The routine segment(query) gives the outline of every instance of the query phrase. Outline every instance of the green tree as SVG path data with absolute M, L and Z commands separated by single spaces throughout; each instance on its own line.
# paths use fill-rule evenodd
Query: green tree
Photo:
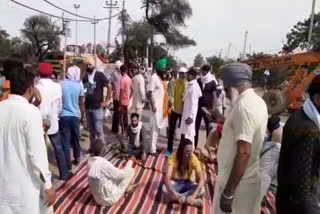
M 303 49 L 309 48 L 308 39 L 310 23 L 311 19 L 309 18 L 303 21 L 299 21 L 291 30 L 286 36 L 287 40 L 283 47 L 283 52 L 288 53 L 292 52 L 293 51 L 298 48 Z M 320 14 L 316 14 L 314 20 L 314 26 L 311 43 L 311 47 L 310 48 L 314 51 L 320 51 Z
M 24 55 L 27 53 L 20 50 L 24 50 L 20 47 L 24 44 L 25 46 L 25 42 L 23 41 L 18 37 L 11 38 L 9 34 L 4 30 L 0 28 L 0 56 L 8 56 L 14 54 L 22 55 L 23 56 L 29 56 L 29 53 L 28 55 Z
M 108 57 L 110 62 L 114 63 L 115 62 L 121 58 L 122 54 L 122 49 L 118 41 L 117 40 L 116 38 L 115 40 L 115 49 Z
M 207 62 L 211 67 L 213 73 L 219 77 L 221 76 L 221 72 L 220 74 L 221 68 L 222 66 L 235 62 L 233 59 L 223 58 L 214 55 L 210 57 L 206 57 Z
M 50 18 L 46 16 L 40 15 L 35 15 L 26 19 L 24 23 L 24 27 L 21 31 L 23 38 L 27 40 L 31 44 L 32 52 L 39 62 L 43 61 L 48 53 L 54 51 L 58 51 L 60 46 L 60 38 L 59 36 L 69 32 L 64 26 L 62 29 L 54 22 Z
M 4 30 L 0 28 L 0 56 L 8 56 L 6 55 L 10 54 L 11 50 L 11 42 L 9 37 L 10 35 Z
M 200 54 L 199 54 L 195 56 L 194 63 L 193 65 L 196 67 L 201 67 L 204 63 L 204 57 Z
M 103 45 L 98 43 L 97 45 L 96 43 L 96 52 L 97 54 L 102 56 L 103 58 L 105 56 L 106 52 L 105 47 L 104 49 Z
M 180 29 L 182 27 L 186 27 L 185 21 L 192 16 L 192 9 L 188 0 L 161 0 L 163 1 L 155 0 L 143 0 L 143 2 L 145 9 L 146 18 L 149 24 L 153 26 L 156 32 L 161 34 L 165 37 L 168 44 L 169 45 L 176 48 L 179 48 L 191 46 L 195 46 L 196 42 L 185 35 L 183 35 Z
M 152 34 L 152 30 L 150 25 L 147 22 L 141 21 L 137 22 L 132 22 L 125 31 L 126 37 L 124 48 L 124 52 L 125 60 L 129 62 L 134 60 L 138 58 L 144 58 L 146 55 L 147 43 Z

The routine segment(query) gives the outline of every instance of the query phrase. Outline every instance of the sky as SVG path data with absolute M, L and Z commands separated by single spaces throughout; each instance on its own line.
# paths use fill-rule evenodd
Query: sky
M 176 50 L 170 50 L 174 55 L 183 62 L 192 65 L 195 55 L 200 53 L 205 57 L 220 54 L 224 57 L 228 55 L 228 49 L 230 43 L 231 45 L 229 56 L 237 58 L 244 48 L 244 44 L 245 32 L 248 31 L 246 52 L 256 52 L 275 53 L 280 50 L 284 41 L 286 41 L 286 35 L 296 23 L 309 17 L 311 12 L 312 0 L 206 0 L 189 0 L 193 10 L 193 16 L 187 22 L 187 27 L 182 29 L 184 33 L 196 41 L 197 46 Z M 24 20 L 28 17 L 37 13 L 15 4 L 9 0 L 0 0 L 0 27 L 4 29 L 12 36 L 19 36 Z M 74 3 L 80 4 L 78 11 L 79 15 L 91 17 L 103 18 L 108 16 L 107 10 L 102 7 L 106 5 L 104 0 L 48 0 L 61 7 L 70 11 L 75 12 L 73 7 Z M 78 23 L 78 44 L 93 42 L 93 26 L 89 23 Z M 15 0 L 17 1 L 46 12 L 57 15 L 61 15 L 61 11 L 49 5 L 44 0 Z M 126 0 L 126 8 L 129 14 L 134 21 L 139 21 L 144 15 L 144 10 L 140 8 L 142 0 Z M 108 21 L 102 21 L 97 26 L 97 42 L 102 42 L 106 43 L 107 39 Z M 114 18 L 111 27 L 111 37 L 113 42 L 121 24 Z M 70 23 L 71 36 L 68 40 L 68 44 L 75 44 L 75 23 Z M 122 0 L 118 0 L 118 5 L 122 8 Z

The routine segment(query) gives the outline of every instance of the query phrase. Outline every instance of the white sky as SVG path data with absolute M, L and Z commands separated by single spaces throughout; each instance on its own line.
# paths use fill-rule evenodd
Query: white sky
M 247 51 L 251 50 L 256 52 L 261 51 L 273 53 L 282 48 L 282 40 L 285 40 L 286 33 L 290 31 L 291 27 L 299 21 L 307 18 L 311 12 L 312 0 L 208 0 L 189 0 L 193 9 L 193 16 L 188 22 L 188 27 L 183 31 L 197 42 L 197 46 L 179 50 L 174 52 L 177 57 L 190 65 L 193 63 L 194 56 L 201 52 L 205 56 L 210 56 L 219 53 L 222 49 L 222 56 L 226 56 L 229 43 L 232 43 L 230 56 L 235 57 L 239 57 L 239 52 L 243 50 L 244 36 L 246 29 L 248 32 L 248 40 Z M 4 29 L 12 36 L 19 36 L 25 18 L 36 13 L 13 3 L 8 0 L 0 0 L 0 27 Z M 79 15 L 94 17 L 107 17 L 107 10 L 103 8 L 105 0 L 48 0 L 72 12 L 76 12 L 72 4 L 77 3 L 81 5 L 78 11 Z M 78 34 L 78 44 L 93 42 L 93 25 L 85 23 L 79 23 Z M 53 14 L 60 15 L 61 11 L 52 7 L 42 0 L 15 0 L 33 7 Z M 133 20 L 139 20 L 144 14 L 144 10 L 140 9 L 142 0 L 126 0 L 126 7 Z M 108 22 L 104 21 L 97 25 L 97 42 L 106 42 L 107 36 Z M 120 26 L 120 24 L 115 18 L 112 25 L 112 42 Z M 69 43 L 75 43 L 75 24 L 71 23 L 72 36 L 69 40 Z M 122 0 L 118 0 L 120 6 L 122 6 Z

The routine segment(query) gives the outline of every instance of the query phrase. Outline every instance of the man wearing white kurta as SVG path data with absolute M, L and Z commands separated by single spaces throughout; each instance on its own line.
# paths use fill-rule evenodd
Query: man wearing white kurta
M 146 100 L 145 84 L 145 80 L 141 72 L 145 72 L 144 71 L 142 66 L 137 72 L 137 73 L 132 79 L 132 104 L 131 108 L 130 113 L 135 113 L 139 114 L 141 120 L 142 116 L 142 111 L 144 104 Z
M 213 213 L 218 214 L 223 213 L 246 214 L 256 214 L 260 213 L 261 202 L 262 196 L 260 192 L 261 184 L 261 180 L 259 162 L 259 158 L 265 135 L 268 117 L 267 108 L 265 103 L 254 91 L 251 87 L 252 75 L 251 67 L 247 65 L 238 63 L 228 65 L 223 68 L 223 79 L 227 97 L 231 100 L 232 108 L 225 121 L 223 126 L 222 137 L 220 141 L 218 153 L 218 161 L 219 173 L 214 194 Z
M 127 190 L 131 188 L 130 184 L 135 174 L 135 170 L 132 167 L 133 161 L 129 160 L 123 169 L 116 168 L 112 163 L 108 161 L 103 157 L 107 150 L 106 146 L 98 140 L 94 143 L 93 150 L 94 156 L 90 158 L 88 162 L 89 164 L 88 181 L 89 179 L 90 190 L 97 204 L 104 206 L 111 206 L 117 202 L 124 195 Z
M 1 174 L 0 179 L 0 213 L 7 214 L 19 213 L 30 214 L 41 214 L 49 212 L 43 205 L 51 206 L 54 202 L 55 198 L 55 193 L 51 181 L 51 175 L 48 165 L 47 153 L 43 135 L 42 120 L 40 112 L 37 108 L 29 103 L 33 96 L 34 90 L 33 85 L 34 75 L 29 71 L 21 70 L 16 73 L 11 75 L 10 79 L 11 85 L 11 94 L 8 99 L 0 103 L 0 170 Z M 44 190 L 46 203 L 40 196 L 40 190 Z
M 156 153 L 156 147 L 158 136 L 159 130 L 168 126 L 168 117 L 164 117 L 164 102 L 165 90 L 163 86 L 164 81 L 162 81 L 160 76 L 156 73 L 154 73 L 151 78 L 151 79 L 149 87 L 149 94 L 151 91 L 153 103 L 151 104 L 152 106 L 152 114 L 150 119 L 150 123 L 152 134 L 152 139 L 151 144 L 149 147 L 149 153 L 153 154 Z
M 189 81 L 189 85 L 185 95 L 184 97 L 184 101 L 182 117 L 181 122 L 181 133 L 183 137 L 190 140 L 194 143 L 195 129 L 195 122 L 198 109 L 198 103 L 199 99 L 202 95 L 202 93 L 199 85 L 197 82 L 196 78 L 197 74 L 195 70 L 193 69 L 192 69 L 188 71 L 187 76 L 187 80 Z
M 152 110 L 152 114 L 150 120 L 151 132 L 152 139 L 151 144 L 147 150 L 151 154 L 156 154 L 156 147 L 158 135 L 160 129 L 168 127 L 168 93 L 167 86 L 164 80 L 165 70 L 167 67 L 167 59 L 163 59 L 158 61 L 156 68 L 156 72 L 151 77 L 149 88 L 148 92 Z

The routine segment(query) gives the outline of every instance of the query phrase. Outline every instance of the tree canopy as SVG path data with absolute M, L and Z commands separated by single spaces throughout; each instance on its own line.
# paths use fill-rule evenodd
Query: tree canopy
M 21 31 L 23 38 L 30 42 L 32 53 L 36 57 L 38 61 L 43 61 L 48 53 L 54 51 L 58 51 L 60 46 L 60 36 L 67 32 L 66 28 L 61 29 L 59 25 L 51 20 L 49 17 L 41 15 L 35 15 L 26 19 L 24 23 L 24 27 Z
M 195 46 L 196 42 L 185 35 L 184 36 L 180 29 L 182 27 L 186 27 L 185 21 L 192 16 L 192 9 L 188 0 L 161 0 L 163 1 L 155 0 L 143 0 L 145 7 L 146 18 L 149 24 L 153 26 L 157 33 L 161 34 L 165 37 L 168 44 L 169 45 L 175 48 L 181 48 L 191 46 Z
M 16 54 L 20 52 L 20 48 L 23 43 L 23 41 L 18 37 L 11 38 L 10 36 L 6 31 L 6 30 L 0 28 L 0 56 L 7 56 L 12 54 Z
M 299 21 L 296 25 L 294 25 L 290 32 L 286 35 L 287 40 L 283 47 L 283 52 L 288 53 L 292 52 L 296 49 L 305 49 L 309 47 L 308 40 L 311 18 L 308 18 L 303 21 Z M 314 26 L 311 43 L 310 49 L 314 51 L 320 51 L 320 14 L 316 14 L 314 18 Z
M 220 56 L 212 55 L 214 56 L 208 57 L 206 58 L 207 62 L 211 67 L 213 73 L 219 77 L 220 77 L 221 73 L 220 75 L 221 68 L 222 66 L 235 62 L 235 60 L 233 59 L 225 58 L 221 58 Z
M 194 63 L 193 65 L 196 67 L 200 67 L 205 63 L 204 58 L 200 53 L 199 54 L 195 56 Z

